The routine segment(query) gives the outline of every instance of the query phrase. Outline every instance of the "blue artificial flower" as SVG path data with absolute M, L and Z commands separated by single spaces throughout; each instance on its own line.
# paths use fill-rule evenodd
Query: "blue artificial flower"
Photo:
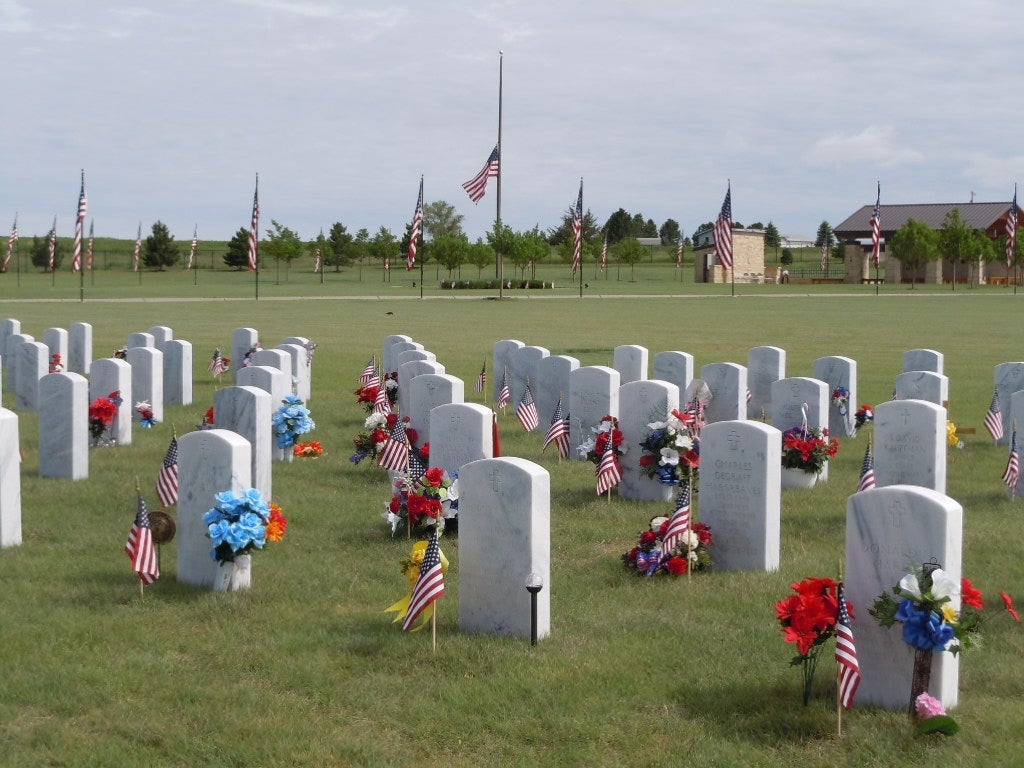
M 268 517 L 270 512 L 268 504 L 258 489 L 254 488 L 250 488 L 243 492 L 241 499 L 241 504 L 251 511 L 259 514 L 265 518 Z
M 937 612 L 920 609 L 913 601 L 903 600 L 900 605 L 895 618 L 903 623 L 903 640 L 918 650 L 927 651 L 937 650 L 943 651 L 956 634 L 952 626 L 944 622 L 943 617 Z
M 670 465 L 671 466 L 660 466 L 655 470 L 660 483 L 664 484 L 673 485 L 678 484 L 678 479 L 675 472 L 675 467 Z

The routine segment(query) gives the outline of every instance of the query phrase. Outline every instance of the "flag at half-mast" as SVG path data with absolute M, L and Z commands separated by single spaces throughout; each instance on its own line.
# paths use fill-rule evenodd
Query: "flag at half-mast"
M 416 264 L 417 246 L 418 240 L 422 229 L 424 212 L 423 187 L 423 177 L 421 177 L 417 202 L 411 227 L 410 240 L 407 261 L 407 271 L 412 270 Z
M 680 231 L 678 237 L 676 260 L 676 269 L 682 268 L 685 251 L 685 244 L 682 231 Z
M 138 226 L 137 237 L 134 247 L 133 254 L 133 271 L 138 271 L 140 267 L 141 237 L 141 221 Z
M 87 211 L 87 201 L 84 184 L 84 169 L 81 178 L 81 184 L 75 226 L 73 247 L 72 272 L 79 272 L 82 268 L 82 246 L 84 223 Z
M 881 240 L 880 199 L 880 182 L 878 182 L 876 201 L 871 223 L 872 233 L 872 264 L 877 269 L 880 262 Z
M 573 212 L 572 222 L 573 240 L 572 265 L 572 273 L 574 276 L 581 266 L 582 244 L 583 210 L 583 179 L 581 178 L 578 196 Z
M 2 271 L 6 272 L 13 254 L 14 249 L 19 239 L 17 221 L 17 215 L 16 213 L 7 246 L 6 254 L 4 259 Z
M 477 175 L 462 185 L 473 202 L 476 203 L 485 196 L 488 180 L 492 177 L 498 177 L 500 173 L 500 157 L 498 145 L 496 145 L 483 167 Z
M 1016 234 L 1018 215 L 1017 195 L 1016 184 L 1013 199 L 1007 220 L 1006 227 L 1007 239 L 1005 256 L 1007 269 L 1011 268 L 1013 264 L 1016 239 Z
M 125 547 L 125 551 L 132 561 L 132 568 L 138 575 L 143 584 L 152 584 L 160 575 L 159 566 L 151 530 L 147 507 L 143 498 L 139 495 L 137 513 L 133 526 L 130 531 Z
M 197 223 L 194 227 L 194 232 L 190 248 L 190 252 L 186 268 L 188 270 L 193 269 L 195 265 L 195 260 L 198 244 L 198 236 Z
M 731 193 L 731 183 L 727 188 L 727 192 L 719 215 L 714 226 L 714 234 L 715 252 L 719 262 L 725 269 L 731 269 L 733 265 L 733 245 L 732 222 Z
M 565 459 L 569 457 L 569 438 L 570 428 L 568 417 L 564 413 L 561 394 L 552 417 L 542 448 L 542 453 L 550 444 L 555 443 L 560 458 Z
M 258 271 L 259 232 L 259 223 L 260 211 L 258 197 L 258 176 L 257 174 L 253 203 L 251 225 L 249 236 L 248 251 L 248 265 L 249 271 Z

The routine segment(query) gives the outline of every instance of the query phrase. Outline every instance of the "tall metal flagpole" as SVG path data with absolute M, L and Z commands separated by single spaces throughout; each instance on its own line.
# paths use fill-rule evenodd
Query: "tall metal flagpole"
M 499 50 L 499 92 L 498 115 L 498 167 L 496 197 L 496 215 L 495 234 L 499 244 L 497 255 L 499 290 L 499 299 L 503 298 L 504 284 L 503 261 L 503 254 L 500 247 L 501 237 L 501 200 L 503 168 L 504 164 L 502 148 L 502 113 L 503 103 L 502 99 L 503 87 L 503 50 Z
M 255 272 L 255 300 L 258 301 L 259 297 L 259 243 L 258 220 L 259 215 L 258 210 L 258 172 L 256 175 L 256 184 L 254 193 L 253 224 L 253 245 Z
M 423 299 L 424 295 L 424 267 L 422 255 L 419 260 L 420 284 L 420 299 Z M 420 201 L 422 204 L 422 192 L 424 176 L 421 173 L 421 184 L 420 188 L 421 196 Z M 420 213 L 421 221 L 420 227 L 422 231 L 422 208 L 420 208 L 419 215 Z M 419 236 L 420 241 L 422 242 L 424 238 Z

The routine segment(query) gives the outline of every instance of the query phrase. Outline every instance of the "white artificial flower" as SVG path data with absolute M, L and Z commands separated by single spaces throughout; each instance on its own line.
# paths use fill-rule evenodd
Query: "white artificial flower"
M 458 480 L 457 478 L 451 481 L 451 486 L 447 489 L 448 493 L 448 500 L 457 500 L 459 496 L 458 487 Z
M 676 448 L 682 451 L 690 450 L 693 446 L 693 438 L 684 433 L 678 433 L 675 438 L 674 444 Z
M 650 524 L 650 529 L 656 533 L 660 531 L 662 525 L 670 519 L 666 516 L 656 516 L 651 519 Z
M 932 574 L 932 584 L 931 593 L 934 598 L 938 600 L 945 598 L 953 598 L 959 594 L 959 583 L 954 579 L 941 569 L 936 569 Z
M 397 527 L 401 519 L 399 516 L 388 510 L 382 515 L 388 524 L 389 523 L 391 526 L 393 536 L 396 533 Z
M 582 458 L 587 458 L 588 453 L 594 450 L 596 446 L 596 439 L 590 438 L 580 444 L 577 449 L 578 455 Z
M 695 550 L 699 545 L 699 538 L 696 532 L 689 530 L 681 537 L 681 543 L 691 550 Z
M 385 388 L 388 390 L 397 389 L 399 383 L 393 379 L 387 379 L 385 383 Z
M 677 466 L 679 463 L 679 453 L 675 449 L 668 447 L 660 449 L 661 457 L 658 463 L 663 466 Z
M 135 410 L 150 409 L 151 407 L 149 402 L 145 400 L 135 403 Z
M 907 573 L 900 581 L 898 585 L 900 592 L 919 601 L 922 599 L 921 589 L 916 574 L 912 573 Z
M 659 430 L 664 429 L 668 426 L 668 422 L 658 421 L 648 423 L 647 427 L 652 430 Z

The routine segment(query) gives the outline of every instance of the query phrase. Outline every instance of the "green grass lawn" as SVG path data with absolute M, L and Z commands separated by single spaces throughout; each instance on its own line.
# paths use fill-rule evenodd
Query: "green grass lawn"
M 994 364 L 1021 358 L 1020 301 L 1010 289 L 883 286 L 877 298 L 872 287 L 750 286 L 693 286 L 690 266 L 679 283 L 670 265 L 638 265 L 637 280 L 591 277 L 580 301 L 562 265 L 547 267 L 559 288 L 496 302 L 487 292 L 441 292 L 431 280 L 421 303 L 415 273 L 395 272 L 389 285 L 368 270 L 318 276 L 306 271 L 261 274 L 261 301 L 253 301 L 252 275 L 217 271 L 149 273 L 98 272 L 82 303 L 73 276 L 0 275 L 0 317 L 20 318 L 23 331 L 41 339 L 46 328 L 85 320 L 94 326 L 94 357 L 110 354 L 129 334 L 161 323 L 195 345 L 195 404 L 166 409 L 164 424 L 135 432 L 131 447 L 92 450 L 89 480 L 75 482 L 38 478 L 38 418 L 20 412 L 24 544 L 0 554 L 0 750 L 5 766 L 581 765 L 836 766 L 966 764 L 983 756 L 992 765 L 1020 765 L 1019 735 L 1024 729 L 1024 629 L 995 609 L 1001 588 L 1024 601 L 1024 565 L 1016 542 L 1023 502 L 1010 503 L 1000 479 L 1007 451 L 986 441 L 982 420 L 992 394 Z M 945 353 L 953 422 L 978 429 L 949 459 L 948 493 L 965 507 L 963 571 L 984 591 L 992 609 L 982 645 L 961 659 L 960 733 L 952 739 L 914 737 L 903 713 L 864 708 L 844 715 L 844 739 L 837 739 L 830 665 L 822 662 L 812 705 L 801 707 L 799 677 L 771 608 L 803 576 L 833 575 L 843 553 L 846 499 L 854 491 L 865 439 L 845 440 L 826 483 L 811 491 L 783 494 L 781 570 L 775 574 L 716 572 L 676 581 L 636 579 L 618 560 L 660 505 L 594 497 L 593 466 L 540 454 L 541 435 L 524 435 L 511 415 L 502 416 L 504 453 L 535 461 L 551 471 L 552 634 L 533 649 L 524 641 L 458 633 L 458 538 L 441 542 L 452 565 L 439 611 L 438 652 L 432 655 L 428 633 L 403 634 L 382 611 L 408 587 L 398 567 L 411 542 L 391 538 L 380 515 L 390 494 L 383 469 L 347 461 L 364 416 L 352 394 L 359 371 L 392 332 L 411 335 L 470 386 L 496 340 L 513 337 L 592 364 L 610 365 L 614 346 L 627 343 L 691 352 L 698 363 L 745 361 L 749 348 L 769 343 L 788 350 L 788 375 L 810 375 L 816 357 L 841 354 L 858 360 L 860 402 L 888 400 L 906 348 L 929 347 Z M 243 594 L 215 594 L 176 583 L 176 543 L 163 548 L 163 577 L 141 597 L 122 548 L 135 513 L 135 477 L 155 507 L 153 484 L 173 426 L 183 434 L 213 402 L 214 384 L 204 368 L 215 346 L 229 348 L 232 328 L 254 326 L 268 347 L 293 334 L 317 341 L 310 406 L 326 456 L 275 467 L 274 494 L 291 521 L 286 541 L 254 556 L 254 589 Z

